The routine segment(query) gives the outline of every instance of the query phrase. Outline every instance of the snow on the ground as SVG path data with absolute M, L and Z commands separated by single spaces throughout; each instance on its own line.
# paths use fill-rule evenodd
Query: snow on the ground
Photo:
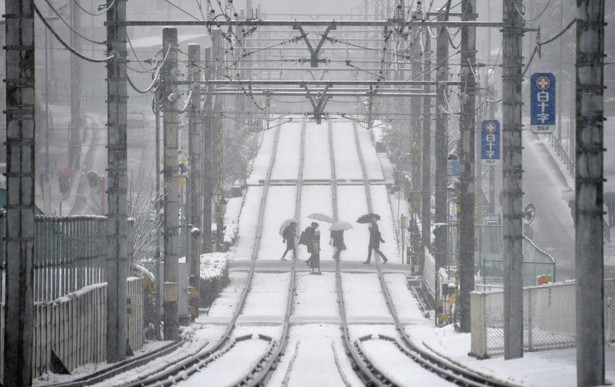
M 256 235 L 256 231 L 258 224 L 258 217 L 260 205 L 263 194 L 263 186 L 249 186 L 245 195 L 244 204 L 239 222 L 239 237 L 235 245 L 233 259 L 236 260 L 247 260 L 251 259 L 252 250 Z
M 367 174 L 369 180 L 380 180 L 384 179 L 383 172 L 374 146 L 371 138 L 371 134 L 369 130 L 359 127 L 357 132 L 359 137 L 361 149 Z
M 269 273 L 256 273 L 253 278 L 251 287 L 245 304 L 240 317 L 270 316 L 281 317 L 285 315 L 290 279 L 290 273 L 277 274 Z
M 228 257 L 228 253 L 210 253 L 206 254 L 202 254 L 200 258 L 201 267 L 200 268 L 200 277 L 204 279 L 215 278 L 221 276 L 227 266 Z
M 291 317 L 291 322 L 295 321 L 298 323 L 307 320 L 311 322 L 325 322 L 333 320 L 339 321 L 339 310 L 337 300 L 335 273 L 326 272 L 321 275 L 312 275 L 305 273 L 298 273 L 296 280 L 296 292 L 293 313 Z
M 308 218 L 309 215 L 322 213 L 332 218 L 333 217 L 332 202 L 332 191 L 330 185 L 304 185 L 302 193 L 301 208 L 300 229 L 303 230 L 313 222 L 319 223 L 318 231 L 320 231 L 320 259 L 323 260 L 331 259 L 333 252 L 333 248 L 329 245 L 330 235 L 329 227 L 332 224 Z M 298 256 L 303 259 L 307 259 L 309 256 L 306 245 L 299 245 L 298 250 Z
M 320 126 L 313 122 L 306 123 L 305 151 L 304 170 L 304 180 L 329 180 L 331 177 L 331 165 L 329 151 L 328 130 L 328 126 L 325 121 Z
M 355 179 L 362 179 L 363 177 L 355 144 L 353 126 L 351 122 L 333 122 L 332 135 L 334 144 L 334 148 L 336 175 L 338 180 Z
M 418 306 L 415 298 L 411 294 L 407 286 L 406 275 L 401 273 L 394 274 L 384 274 L 385 283 L 388 289 L 392 299 L 394 307 L 400 320 L 405 323 L 410 322 L 417 324 L 429 324 L 433 325 L 434 324 L 424 317 Z
M 362 343 L 366 355 L 370 359 L 377 369 L 381 370 L 387 377 L 398 385 L 431 386 L 452 386 L 454 384 L 423 368 L 418 364 L 413 362 L 390 341 L 375 339 L 377 340 L 367 340 Z
M 341 253 L 341 261 L 365 261 L 367 257 L 367 251 L 369 240 L 369 233 L 366 225 L 356 224 L 356 219 L 367 213 L 367 207 L 364 187 L 361 185 L 339 185 L 337 189 L 339 220 L 348 222 L 355 227 L 344 232 L 344 237 L 347 250 Z
M 344 379 L 352 386 L 359 386 L 363 385 L 354 372 L 345 351 L 340 333 L 339 325 L 311 324 L 305 325 L 293 326 L 290 330 L 288 346 L 276 370 L 269 381 L 268 386 L 328 386 L 335 387 L 345 385 Z
M 179 387 L 204 386 L 223 386 L 236 385 L 250 372 L 254 365 L 266 350 L 269 343 L 255 337 L 254 338 L 237 342 L 232 349 L 186 380 L 175 384 Z M 227 372 L 231 367 L 235 371 Z
M 399 251 L 394 223 L 393 215 L 386 187 L 383 185 L 371 185 L 370 189 L 371 189 L 373 211 L 381 216 L 381 219 L 378 224 L 382 237 L 385 242 L 380 244 L 380 249 L 390 261 L 390 263 L 402 263 Z
M 275 135 L 277 128 L 272 128 L 264 132 L 260 147 L 256 157 L 252 165 L 252 170 L 250 175 L 247 180 L 247 184 L 259 184 L 259 181 L 265 179 L 270 163 L 273 150 Z
M 300 121 L 294 122 L 288 123 L 280 127 L 280 133 L 276 156 L 271 178 L 274 180 L 283 180 L 292 179 L 296 180 L 298 176 L 301 132 L 302 124 Z
M 229 275 L 230 284 L 225 287 L 220 293 L 211 306 L 207 315 L 200 315 L 196 322 L 201 323 L 205 323 L 217 318 L 224 318 L 225 321 L 229 319 L 235 312 L 239 299 L 241 293 L 247 282 L 248 273 L 231 271 Z
M 382 322 L 391 323 L 392 319 L 384 300 L 377 274 L 373 273 L 367 274 L 356 274 L 342 273 L 342 288 L 344 293 L 344 297 L 347 319 L 351 323 L 355 321 L 364 322 L 373 322 L 377 323 Z
M 258 260 L 279 260 L 286 249 L 286 243 L 283 243 L 283 239 L 280 233 L 280 228 L 283 221 L 289 218 L 294 218 L 295 212 L 296 186 L 291 185 L 287 186 L 270 186 L 266 202 L 265 216 L 263 221 L 262 234 L 258 256 Z M 291 252 L 289 252 L 285 258 L 292 258 Z M 258 213 L 254 215 L 258 218 Z

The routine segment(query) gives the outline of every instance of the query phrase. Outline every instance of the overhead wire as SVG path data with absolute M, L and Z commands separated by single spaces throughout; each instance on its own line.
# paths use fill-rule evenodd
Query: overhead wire
M 75 5 L 85 13 L 92 16 L 100 16 L 105 14 L 115 5 L 116 1 L 117 0 L 113 0 L 111 4 L 108 6 L 104 6 L 106 7 L 99 6 L 98 9 L 99 12 L 92 12 L 87 10 L 80 5 L 77 0 L 72 0 Z
M 76 50 L 63 40 L 58 34 L 51 26 L 49 23 L 41 13 L 37 6 L 34 3 L 34 10 L 43 23 L 46 27 L 59 42 L 68 50 L 73 54 L 82 59 L 90 62 L 97 63 L 102 63 L 107 62 L 115 58 L 115 54 L 101 59 L 93 58 L 88 57 L 81 53 Z
M 50 2 L 49 0 L 44 0 L 48 6 L 52 11 L 59 19 L 61 21 L 76 35 L 85 40 L 91 43 L 96 44 L 105 45 L 105 41 L 97 41 L 89 38 L 83 35 L 79 32 L 74 29 L 71 24 L 66 21 Z

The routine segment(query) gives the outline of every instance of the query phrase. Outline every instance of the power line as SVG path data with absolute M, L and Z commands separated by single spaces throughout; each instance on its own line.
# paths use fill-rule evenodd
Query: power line
M 84 12 L 89 15 L 94 16 L 98 16 L 103 15 L 109 11 L 115 4 L 115 0 L 107 7 L 99 6 L 98 9 L 99 12 L 97 13 L 92 12 L 87 10 L 80 5 L 76 0 L 73 0 L 73 3 Z
M 50 2 L 49 0 L 44 0 L 50 8 L 63 23 L 75 34 L 85 40 L 91 43 L 96 44 L 104 45 L 106 43 L 102 41 L 96 41 L 86 37 L 74 29 L 70 23 L 68 23 L 54 7 Z
M 107 62 L 115 58 L 115 54 L 108 57 L 100 59 L 92 58 L 86 56 L 80 53 L 73 48 L 63 40 L 51 26 L 47 20 L 43 16 L 37 6 L 34 3 L 34 10 L 39 17 L 43 23 L 47 28 L 60 43 L 68 50 L 73 54 L 82 59 L 90 62 L 99 63 Z

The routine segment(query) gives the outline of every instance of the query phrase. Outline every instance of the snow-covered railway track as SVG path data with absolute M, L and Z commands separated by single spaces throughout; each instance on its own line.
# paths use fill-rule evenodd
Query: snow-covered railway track
M 370 335 L 360 337 L 355 340 L 354 345 L 360 355 L 364 360 L 367 366 L 378 379 L 376 385 L 395 385 L 396 383 L 388 379 L 383 371 L 377 369 L 362 349 L 362 343 L 372 339 L 383 340 L 394 344 L 395 348 L 417 364 L 445 380 L 460 386 L 506 386 L 506 383 L 486 377 L 455 365 L 431 353 L 424 350 L 413 342 L 406 332 L 397 314 L 393 300 L 383 275 L 378 256 L 375 256 L 375 260 L 380 287 L 390 314 L 394 321 L 395 329 L 402 340 L 385 335 L 374 336 Z M 355 142 L 363 176 L 368 212 L 373 213 L 371 189 L 367 171 L 360 146 L 357 125 L 354 123 Z
M 236 385 L 248 385 L 260 368 L 271 359 L 279 342 L 271 336 L 257 333 L 247 333 L 243 329 L 239 335 L 237 329 L 237 322 L 245 307 L 248 296 L 252 291 L 253 282 L 256 275 L 255 267 L 259 252 L 268 195 L 273 168 L 275 164 L 281 128 L 279 124 L 275 130 L 274 142 L 263 186 L 263 191 L 259 206 L 256 234 L 252 250 L 250 267 L 247 278 L 236 308 L 223 334 L 213 345 L 208 345 L 196 353 L 188 353 L 161 372 L 156 372 L 148 375 L 140 374 L 137 381 L 124 385 L 133 386 L 170 386 L 189 379 L 192 375 L 207 367 L 212 367 L 212 365 L 237 353 L 255 352 L 246 350 L 245 346 L 261 346 L 262 350 L 246 376 L 236 382 Z M 294 286 L 294 265 L 289 283 L 288 292 L 281 293 L 291 299 Z

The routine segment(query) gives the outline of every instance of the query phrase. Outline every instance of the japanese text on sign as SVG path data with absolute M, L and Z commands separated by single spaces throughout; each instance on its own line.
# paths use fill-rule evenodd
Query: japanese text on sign
M 486 120 L 482 122 L 481 129 L 481 158 L 484 164 L 491 165 L 496 165 L 500 157 L 500 123 L 496 120 Z
M 555 76 L 551 73 L 534 73 L 531 78 L 531 128 L 534 133 L 552 133 L 555 127 L 556 97 L 556 83 Z

